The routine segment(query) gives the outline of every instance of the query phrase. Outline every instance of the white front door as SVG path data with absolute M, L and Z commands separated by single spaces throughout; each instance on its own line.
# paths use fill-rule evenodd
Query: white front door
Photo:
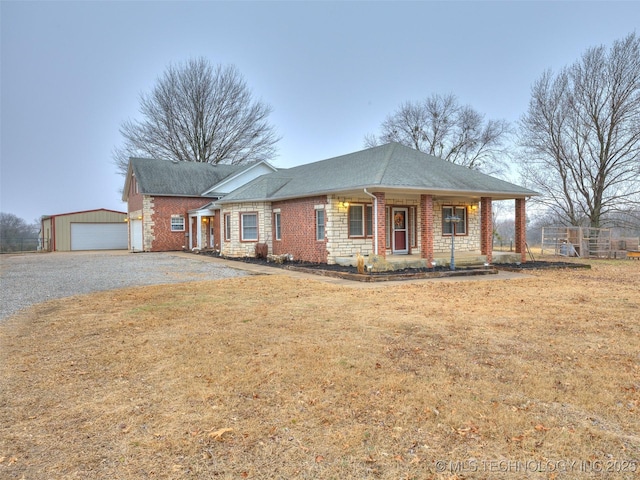
M 392 208 L 392 254 L 408 254 L 408 208 Z
M 130 222 L 130 235 L 131 247 L 132 251 L 143 251 L 143 224 L 142 220 L 133 220 L 133 218 Z

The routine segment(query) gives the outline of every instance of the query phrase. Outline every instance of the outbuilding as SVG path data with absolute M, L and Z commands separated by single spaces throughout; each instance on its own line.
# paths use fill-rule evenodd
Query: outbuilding
M 39 236 L 40 248 L 47 251 L 115 250 L 128 249 L 128 240 L 127 213 L 105 209 L 92 210 L 41 216 L 41 228 Z

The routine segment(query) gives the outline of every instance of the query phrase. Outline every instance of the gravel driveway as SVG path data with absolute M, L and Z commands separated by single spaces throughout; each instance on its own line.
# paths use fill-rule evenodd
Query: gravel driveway
M 162 253 L 141 253 L 133 254 L 126 251 L 103 251 L 101 252 L 63 252 L 0 256 L 0 321 L 10 315 L 25 307 L 52 299 L 126 287 L 208 280 L 214 280 L 247 275 L 246 272 L 208 261 L 207 257 L 168 252 Z

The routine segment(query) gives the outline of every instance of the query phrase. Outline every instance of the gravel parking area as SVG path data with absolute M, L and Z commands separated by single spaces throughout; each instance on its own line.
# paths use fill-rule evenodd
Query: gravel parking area
M 134 254 L 127 251 L 101 252 L 63 252 L 0 256 L 0 320 L 28 306 L 52 299 L 126 287 L 208 280 L 214 280 L 247 275 L 249 273 L 209 261 L 207 257 L 168 252 L 164 253 L 140 253 Z

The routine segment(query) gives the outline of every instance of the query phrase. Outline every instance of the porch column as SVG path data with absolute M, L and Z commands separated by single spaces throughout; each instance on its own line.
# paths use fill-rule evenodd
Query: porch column
M 199 250 L 203 249 L 202 248 L 202 234 L 201 230 L 202 224 L 202 217 L 200 213 L 198 213 L 196 217 L 196 232 L 197 237 L 196 248 Z
M 188 226 L 188 243 L 185 244 L 187 251 L 189 251 L 193 250 L 193 219 L 192 215 L 188 214 L 187 216 Z
M 527 261 L 526 250 L 526 211 L 525 204 L 526 200 L 524 198 L 520 199 L 515 199 L 515 249 L 516 253 L 520 253 L 521 262 L 523 263 Z
M 486 255 L 488 263 L 491 263 L 492 259 L 493 234 L 492 213 L 492 199 L 489 197 L 481 197 L 480 202 L 481 207 L 480 218 L 481 225 L 480 226 L 480 232 L 481 254 Z
M 433 195 L 420 195 L 420 214 L 421 226 L 420 230 L 421 250 L 421 258 L 425 258 L 428 263 L 429 267 L 434 258 L 434 247 L 433 243 L 434 239 L 434 232 L 433 199 Z
M 378 255 L 382 257 L 386 257 L 386 197 L 384 192 L 373 192 L 372 194 L 377 198 L 377 215 L 378 223 L 373 227 L 377 229 L 378 250 Z M 375 251 L 375 233 L 372 240 L 373 244 L 373 251 Z M 373 212 L 374 217 L 373 221 L 375 222 L 376 211 Z

